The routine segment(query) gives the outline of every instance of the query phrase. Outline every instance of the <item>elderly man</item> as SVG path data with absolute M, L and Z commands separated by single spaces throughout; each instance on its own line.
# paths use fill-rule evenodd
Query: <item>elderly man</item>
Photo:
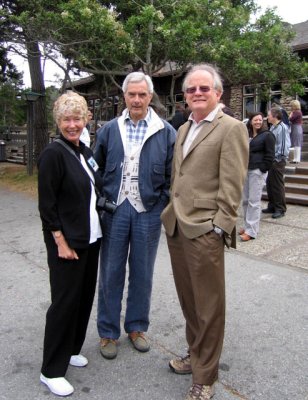
M 110 359 L 117 357 L 117 341 L 120 336 L 120 322 L 121 304 L 125 279 L 127 258 L 129 267 L 127 307 L 125 315 L 124 328 L 135 349 L 144 353 L 151 348 L 144 333 L 148 330 L 153 271 L 161 229 L 160 214 L 168 202 L 173 150 L 176 132 L 172 126 L 160 118 L 149 105 L 153 95 L 153 84 L 150 77 L 140 72 L 133 72 L 126 77 L 122 87 L 127 108 L 120 117 L 109 122 L 98 131 L 94 156 L 99 166 L 103 179 L 104 194 L 108 200 L 117 204 L 117 209 L 113 214 L 106 212 L 104 218 L 102 227 L 104 240 L 101 247 L 97 326 L 100 338 L 100 350 L 103 357 Z
M 170 201 L 161 217 L 166 230 L 168 244 L 177 292 L 186 322 L 186 337 L 188 344 L 188 354 L 183 358 L 171 360 L 169 366 L 176 374 L 192 374 L 192 385 L 185 400 L 208 400 L 214 395 L 214 383 L 218 377 L 218 367 L 224 336 L 225 309 L 224 256 L 224 244 L 230 244 L 230 235 L 236 222 L 237 213 L 248 163 L 248 146 L 247 131 L 244 124 L 222 112 L 219 103 L 223 90 L 221 79 L 216 70 L 208 64 L 202 64 L 193 67 L 184 79 L 183 90 L 186 101 L 192 112 L 188 121 L 178 130 L 174 153 Z

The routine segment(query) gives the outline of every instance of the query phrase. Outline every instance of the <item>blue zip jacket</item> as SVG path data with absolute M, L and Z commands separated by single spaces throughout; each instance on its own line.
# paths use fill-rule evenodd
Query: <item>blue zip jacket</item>
M 141 150 L 139 166 L 139 189 L 141 198 L 144 208 L 148 211 L 161 199 L 167 204 L 169 197 L 169 193 L 173 153 L 176 131 L 168 122 L 162 120 L 161 128 L 147 138 Z M 100 173 L 103 180 L 103 192 L 107 199 L 117 203 L 119 193 L 121 186 L 124 161 L 124 149 L 117 117 L 107 123 L 98 130 L 96 143 L 94 151 L 94 157 L 99 166 Z

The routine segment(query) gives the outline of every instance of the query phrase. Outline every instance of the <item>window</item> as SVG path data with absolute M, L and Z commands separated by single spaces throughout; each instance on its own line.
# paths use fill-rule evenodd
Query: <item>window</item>
M 171 119 L 172 115 L 172 111 L 173 109 L 172 104 L 172 100 L 169 94 L 165 98 L 166 115 L 166 119 L 169 120 Z M 185 103 L 185 99 L 183 93 L 178 93 L 173 96 L 174 102 L 173 100 L 173 104 L 180 103 L 182 103 L 184 107 Z
M 250 113 L 255 112 L 261 112 L 266 115 L 268 109 L 274 101 L 275 102 L 280 103 L 281 95 L 281 85 L 279 84 L 272 86 L 267 96 L 264 92 L 264 87 L 261 83 L 261 85 L 247 85 L 243 87 L 243 118 L 248 118 Z
M 103 101 L 99 100 L 101 99 L 96 99 L 95 102 L 95 117 L 96 117 L 98 121 L 108 121 L 112 119 L 117 116 L 119 100 L 119 96 L 110 96 Z

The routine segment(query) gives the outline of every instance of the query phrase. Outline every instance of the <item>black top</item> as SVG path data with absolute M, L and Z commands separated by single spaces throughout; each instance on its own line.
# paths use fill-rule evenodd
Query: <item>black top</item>
M 59 143 L 53 142 L 46 146 L 42 152 L 38 160 L 38 181 L 39 209 L 44 231 L 52 231 L 61 230 L 71 248 L 85 248 L 89 245 L 90 233 L 90 215 L 91 181 L 88 174 L 78 159 Z M 87 147 L 81 142 L 77 147 L 62 136 L 60 138 L 72 149 L 80 160 L 80 154 L 83 155 L 87 163 L 95 178 L 95 184 L 100 188 L 100 179 L 97 173 L 96 174 L 88 161 L 93 155 L 92 150 Z
M 255 137 L 250 140 L 249 153 L 249 163 L 248 168 L 249 170 L 258 169 L 258 168 L 264 173 L 268 171 L 272 165 L 275 155 L 275 136 L 269 131 L 264 131 L 259 133 Z
M 175 114 L 172 119 L 171 124 L 176 130 L 187 121 L 187 119 L 182 111 L 178 110 L 176 110 Z

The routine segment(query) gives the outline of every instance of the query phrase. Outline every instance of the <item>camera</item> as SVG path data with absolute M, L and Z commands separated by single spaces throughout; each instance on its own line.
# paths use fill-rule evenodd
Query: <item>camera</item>
M 106 197 L 100 196 L 97 200 L 97 207 L 99 210 L 100 211 L 105 211 L 111 214 L 114 214 L 117 208 L 117 204 L 112 201 L 107 200 Z

